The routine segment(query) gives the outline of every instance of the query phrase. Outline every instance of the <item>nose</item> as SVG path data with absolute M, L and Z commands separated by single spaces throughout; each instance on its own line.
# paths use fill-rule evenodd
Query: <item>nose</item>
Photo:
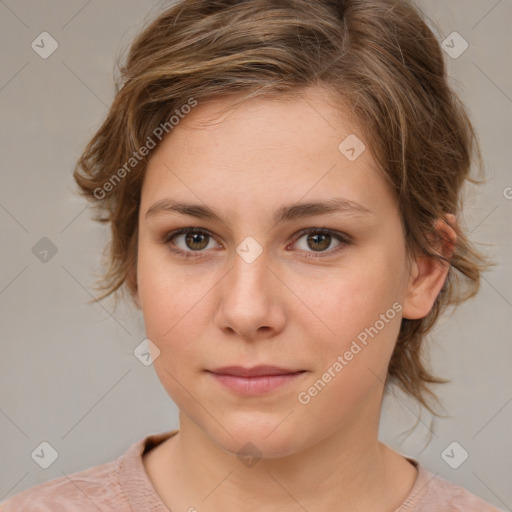
M 221 282 L 218 290 L 219 300 L 215 318 L 216 325 L 227 334 L 232 336 L 236 335 L 247 341 L 273 337 L 283 330 L 286 322 L 286 310 L 284 305 L 282 292 L 284 285 L 277 276 L 277 271 L 272 268 L 264 251 L 256 260 L 249 263 L 237 254 L 234 258 L 233 266 Z

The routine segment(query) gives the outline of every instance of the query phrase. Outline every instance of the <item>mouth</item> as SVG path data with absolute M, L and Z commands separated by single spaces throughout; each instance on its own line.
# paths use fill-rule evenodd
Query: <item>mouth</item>
M 233 366 L 218 368 L 214 370 L 207 370 L 214 380 L 231 391 L 243 395 L 259 395 L 271 392 L 288 384 L 296 380 L 306 373 L 306 370 L 299 370 L 266 365 L 250 368 L 246 368 L 239 366 Z
M 303 372 L 306 370 L 300 370 L 290 369 L 268 365 L 261 365 L 251 368 L 247 368 L 240 366 L 230 366 L 219 368 L 212 370 L 207 370 L 214 374 L 235 376 L 238 377 L 254 377 L 269 376 L 288 375 Z

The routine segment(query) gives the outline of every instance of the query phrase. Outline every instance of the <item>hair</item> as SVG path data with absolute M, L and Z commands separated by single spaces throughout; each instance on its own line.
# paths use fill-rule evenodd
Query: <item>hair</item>
M 101 293 L 94 301 L 114 294 L 117 306 L 118 294 L 128 291 L 135 298 L 139 202 L 144 174 L 150 155 L 146 148 L 160 144 L 164 128 L 167 134 L 188 111 L 185 106 L 243 94 L 245 99 L 258 96 L 277 99 L 296 98 L 309 87 L 323 87 L 339 100 L 340 109 L 348 106 L 357 120 L 366 146 L 379 164 L 398 202 L 408 255 L 424 253 L 449 266 L 447 278 L 428 315 L 420 319 L 403 319 L 389 366 L 385 385 L 394 384 L 438 417 L 426 398 L 438 399 L 430 386 L 451 381 L 432 375 L 425 360 L 424 339 L 448 305 L 458 305 L 478 293 L 481 273 L 491 264 L 471 244 L 459 222 L 451 222 L 446 214 L 453 214 L 458 221 L 462 206 L 462 186 L 467 182 L 482 183 L 469 175 L 473 160 L 481 171 L 482 159 L 474 128 L 459 96 L 450 88 L 441 46 L 416 6 L 405 0 L 186 0 L 173 4 L 148 23 L 132 42 L 125 62 L 118 65 L 121 74 L 115 81 L 115 96 L 106 119 L 85 148 L 73 172 L 81 194 L 93 204 L 97 221 L 110 224 L 111 237 L 102 254 L 107 267 L 96 287 Z M 433 226 L 437 219 L 443 219 L 458 235 L 450 254 L 437 251 L 440 236 Z

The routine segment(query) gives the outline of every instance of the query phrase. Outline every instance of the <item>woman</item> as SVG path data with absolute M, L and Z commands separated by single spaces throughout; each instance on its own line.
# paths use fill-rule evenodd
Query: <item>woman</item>
M 499 510 L 466 490 L 428 472 L 418 461 L 401 455 L 377 439 L 383 392 L 395 384 L 432 412 L 430 384 L 445 382 L 431 374 L 422 359 L 424 338 L 445 307 L 475 295 L 485 260 L 472 246 L 458 222 L 461 190 L 478 149 L 474 131 L 461 103 L 448 86 L 440 44 L 409 1 L 386 0 L 311 1 L 307 0 L 183 1 L 163 12 L 133 41 L 109 115 L 80 158 L 74 175 L 82 193 L 99 209 L 99 219 L 111 223 L 112 243 L 101 298 L 125 289 L 144 316 L 147 338 L 141 354 L 152 361 L 160 381 L 180 411 L 179 430 L 145 437 L 116 460 L 24 491 L 3 504 L 2 511 L 49 510 L 217 511 L 222 510 L 293 511 L 494 511 Z

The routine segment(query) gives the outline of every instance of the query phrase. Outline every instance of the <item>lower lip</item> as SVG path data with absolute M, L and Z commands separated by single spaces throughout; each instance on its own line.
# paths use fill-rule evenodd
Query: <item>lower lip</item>
M 301 372 L 288 374 L 246 377 L 212 373 L 210 372 L 214 379 L 227 388 L 237 393 L 245 395 L 258 395 L 268 393 L 294 381 L 307 372 Z

